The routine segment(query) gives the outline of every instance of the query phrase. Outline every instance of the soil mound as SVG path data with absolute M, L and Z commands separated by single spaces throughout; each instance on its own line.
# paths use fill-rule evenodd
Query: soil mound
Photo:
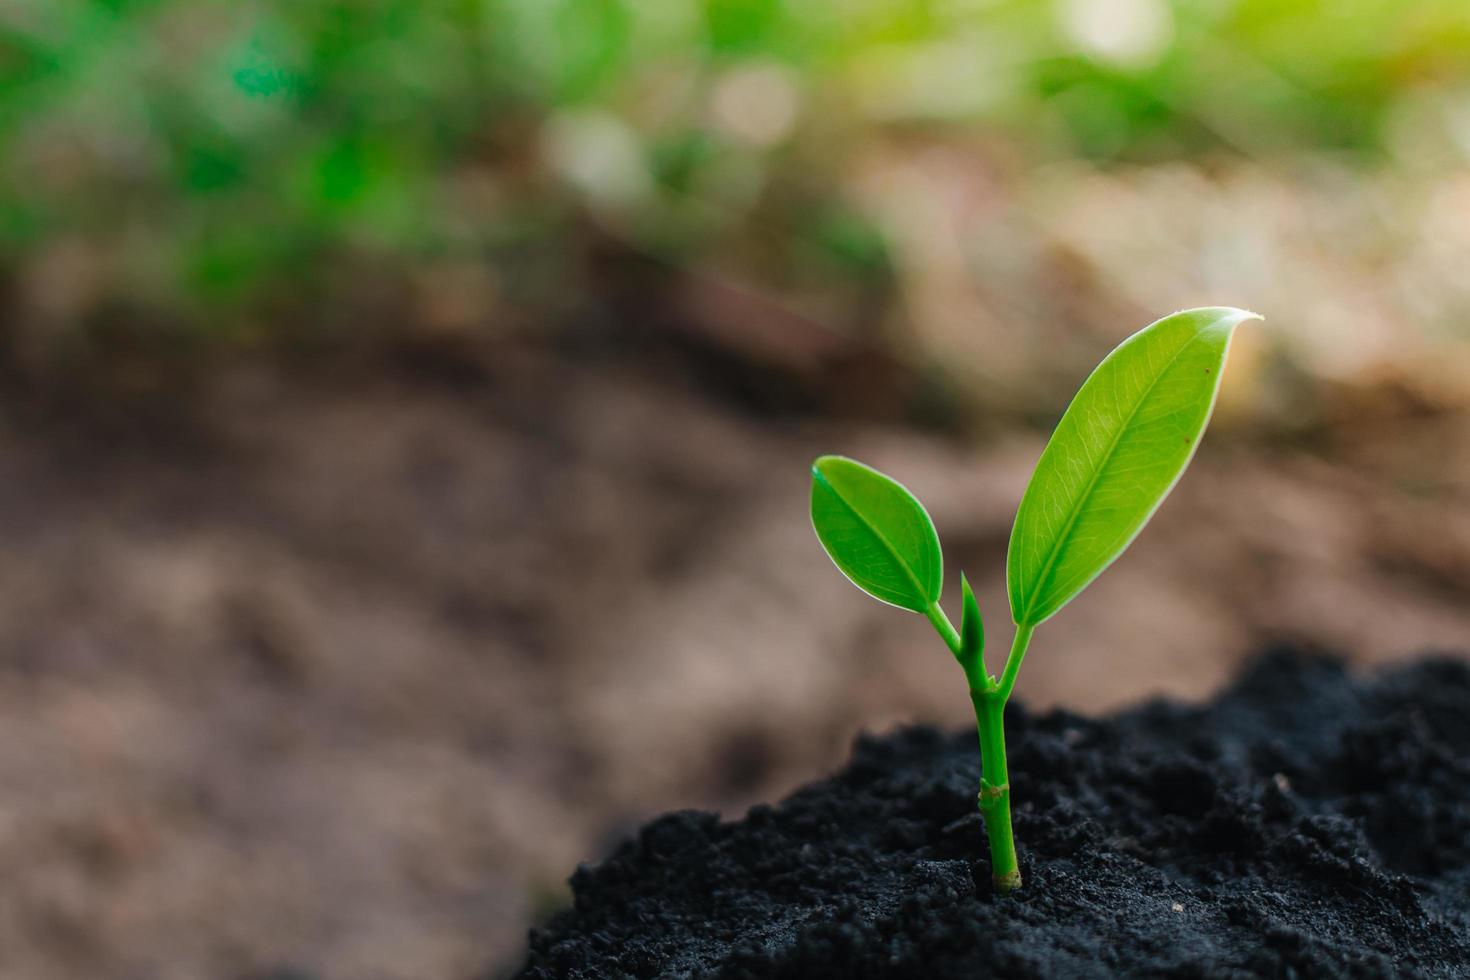
M 1014 704 L 1007 716 L 1016 828 L 1025 886 L 1020 898 L 999 899 L 990 894 L 988 855 L 974 799 L 980 766 L 974 732 L 946 734 L 924 726 L 857 740 L 852 761 L 831 779 L 807 786 L 778 806 L 757 806 L 742 820 L 723 824 L 715 814 L 682 811 L 655 820 L 605 861 L 572 876 L 575 904 L 533 935 L 521 978 L 918 978 L 1148 976 L 1183 977 L 1463 977 L 1470 966 L 1470 666 L 1433 659 L 1358 678 L 1333 659 L 1278 650 L 1255 661 L 1229 690 L 1202 707 L 1157 702 L 1099 721 L 1060 711 L 1035 716 Z

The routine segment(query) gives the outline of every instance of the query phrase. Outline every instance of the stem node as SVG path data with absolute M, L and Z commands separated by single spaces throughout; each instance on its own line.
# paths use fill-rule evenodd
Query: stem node
M 978 797 L 979 808 L 983 811 L 993 808 L 996 803 L 1004 798 L 1009 792 L 1009 782 L 995 787 L 982 779 L 982 787 Z

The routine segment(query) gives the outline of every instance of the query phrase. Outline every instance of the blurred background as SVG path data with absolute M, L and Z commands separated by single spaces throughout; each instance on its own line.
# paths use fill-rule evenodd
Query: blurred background
M 0 0 L 0 974 L 28 978 L 465 978 L 491 975 L 519 957 L 527 927 L 569 901 L 564 878 L 656 812 L 686 806 L 739 814 L 839 765 L 854 732 L 915 720 L 969 723 L 960 675 L 922 620 L 864 598 L 823 557 L 807 526 L 807 463 L 820 452 L 850 453 L 895 474 L 929 504 L 946 546 L 949 576 L 968 571 L 999 646 L 1009 641 L 1002 569 L 1012 513 L 1049 429 L 1094 363 L 1128 333 L 1179 307 L 1226 303 L 1266 314 L 1238 336 L 1219 413 L 1194 467 L 1134 550 L 1037 637 L 1017 692 L 1027 704 L 1103 711 L 1156 694 L 1204 698 L 1253 652 L 1279 641 L 1326 647 L 1364 664 L 1468 647 L 1470 604 L 1470 8 L 1461 0 L 156 0 Z

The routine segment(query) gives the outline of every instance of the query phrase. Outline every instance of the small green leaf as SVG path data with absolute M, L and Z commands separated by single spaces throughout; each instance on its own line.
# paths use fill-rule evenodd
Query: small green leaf
M 961 572 L 962 607 L 960 660 L 967 673 L 973 675 L 982 663 L 983 651 L 985 639 L 983 621 L 971 587 L 966 576 Z
M 917 612 L 925 612 L 941 596 L 942 558 L 939 541 L 933 523 L 920 503 L 903 486 L 877 471 L 846 457 L 822 456 L 812 465 L 811 519 L 817 535 L 830 558 L 847 577 L 866 592 L 883 601 Z
M 1043 622 L 1071 600 L 1126 549 L 1176 483 L 1193 456 L 1212 411 L 1233 331 L 1242 322 L 1259 316 L 1239 309 L 1215 307 L 1183 311 L 1161 319 L 1130 337 L 1105 358 L 1080 389 L 1046 446 L 1019 508 L 1008 552 L 1008 588 L 1015 622 L 1033 626 Z

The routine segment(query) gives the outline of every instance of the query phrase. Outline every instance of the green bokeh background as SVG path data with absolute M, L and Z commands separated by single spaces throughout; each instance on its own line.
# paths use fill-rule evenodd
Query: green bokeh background
M 1398 121 L 1428 115 L 1447 145 L 1470 151 L 1463 105 L 1470 90 L 1470 7 L 1454 0 L 1405 4 L 1372 0 L 1131 0 L 1124 2 L 741 0 L 406 0 L 225 3 L 194 0 L 48 0 L 0 9 L 0 260 L 13 278 L 46 253 L 84 254 L 76 290 L 58 316 L 65 330 L 124 312 L 153 328 L 217 337 L 318 329 L 358 286 L 449 261 L 483 264 L 502 309 L 553 317 L 579 273 L 571 242 L 588 212 L 632 246 L 680 264 L 757 239 L 765 251 L 757 277 L 867 278 L 886 265 L 893 244 L 881 220 L 850 198 L 841 179 L 849 157 L 870 141 L 912 135 L 999 140 L 1026 165 L 1078 157 L 1109 168 L 1165 160 L 1270 159 L 1330 155 L 1357 169 L 1416 166 L 1419 144 L 1398 139 Z M 721 89 L 739 98 L 741 87 L 788 113 L 753 135 L 720 120 Z

